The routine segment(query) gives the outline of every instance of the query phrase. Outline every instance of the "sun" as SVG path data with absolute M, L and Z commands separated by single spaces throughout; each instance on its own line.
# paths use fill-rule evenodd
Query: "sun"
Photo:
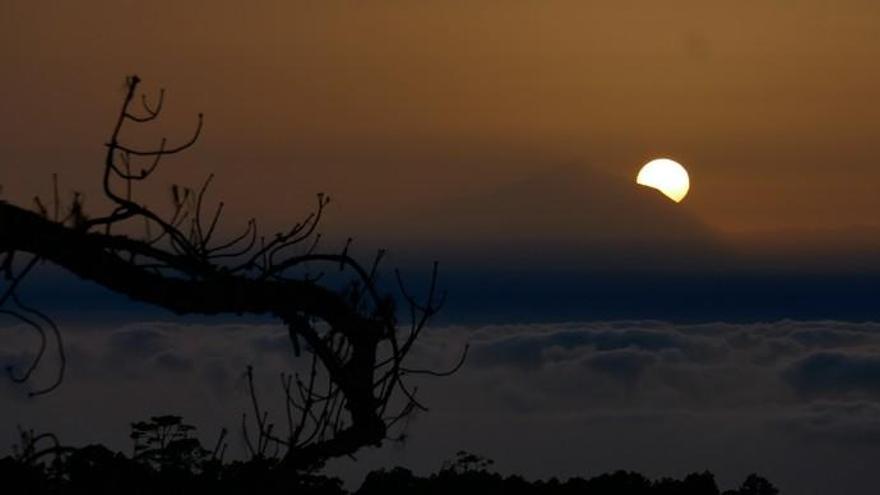
M 690 181 L 688 173 L 682 165 L 673 160 L 665 158 L 658 158 L 650 161 L 642 167 L 637 176 L 636 182 L 641 185 L 653 188 L 658 190 L 677 203 L 682 201 L 687 194 L 690 188 Z

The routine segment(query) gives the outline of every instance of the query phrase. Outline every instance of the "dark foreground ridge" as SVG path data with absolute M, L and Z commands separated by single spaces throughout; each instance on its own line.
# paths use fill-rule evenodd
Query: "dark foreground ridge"
M 421 477 L 402 467 L 374 471 L 368 474 L 358 490 L 348 492 L 340 479 L 324 475 L 317 471 L 294 471 L 284 468 L 278 459 L 256 455 L 247 460 L 225 461 L 225 430 L 212 449 L 205 448 L 194 435 L 195 428 L 182 422 L 179 416 L 159 416 L 132 425 L 133 452 L 130 456 L 98 444 L 77 448 L 62 446 L 53 434 L 36 435 L 28 431 L 21 432 L 21 443 L 13 448 L 13 454 L 0 459 L 0 478 L 5 488 L 15 487 L 15 494 L 174 494 L 183 493 L 240 494 L 284 493 L 346 495 L 460 494 L 549 495 L 774 495 L 779 493 L 772 483 L 755 474 L 749 475 L 739 488 L 721 492 L 711 472 L 693 473 L 681 479 L 666 478 L 651 480 L 636 472 L 619 471 L 586 479 L 577 477 L 562 481 L 556 479 L 529 481 L 518 475 L 505 477 L 491 470 L 493 461 L 465 452 L 460 452 L 436 473 Z

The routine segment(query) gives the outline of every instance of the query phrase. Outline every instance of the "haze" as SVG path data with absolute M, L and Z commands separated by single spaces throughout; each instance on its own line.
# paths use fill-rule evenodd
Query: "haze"
M 8 2 L 0 19 L 0 56 L 4 69 L 4 91 L 0 98 L 0 147 L 8 166 L 0 170 L 5 196 L 25 200 L 56 171 L 69 188 L 96 192 L 98 162 L 125 74 L 137 72 L 154 88 L 167 87 L 170 111 L 160 129 L 171 137 L 186 133 L 200 110 L 207 115 L 206 133 L 198 149 L 164 173 L 162 181 L 195 182 L 211 172 L 218 173 L 217 192 L 242 216 L 269 216 L 280 223 L 301 210 L 318 190 L 331 193 L 337 201 L 332 220 L 353 227 L 389 211 L 440 204 L 463 195 L 493 190 L 559 164 L 578 164 L 628 180 L 649 157 L 671 156 L 685 163 L 695 180 L 685 210 L 716 232 L 759 250 L 862 252 L 876 245 L 878 169 L 874 166 L 880 84 L 877 5 L 867 1 L 738 2 L 725 5 L 696 1 L 615 3 L 613 7 L 575 2 L 369 2 L 267 2 L 255 10 L 233 1 L 214 2 L 98 2 L 78 3 Z

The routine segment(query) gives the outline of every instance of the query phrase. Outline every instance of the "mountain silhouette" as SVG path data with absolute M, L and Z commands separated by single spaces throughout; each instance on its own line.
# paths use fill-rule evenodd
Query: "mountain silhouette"
M 678 269 L 721 262 L 727 255 L 723 246 L 710 229 L 691 214 L 686 201 L 677 205 L 657 191 L 585 166 L 556 166 L 477 194 L 466 195 L 440 205 L 432 205 L 416 211 L 408 210 L 387 221 L 397 225 L 397 238 L 391 238 L 392 245 L 407 247 L 412 257 L 434 252 L 441 259 L 483 266 L 499 261 L 513 268 L 553 264 L 590 269 Z

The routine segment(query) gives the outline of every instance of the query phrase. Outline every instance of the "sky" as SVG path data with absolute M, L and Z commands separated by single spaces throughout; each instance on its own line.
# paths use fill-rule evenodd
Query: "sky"
M 145 91 L 167 90 L 162 122 L 124 137 L 138 144 L 186 140 L 200 111 L 205 114 L 205 129 L 196 147 L 166 163 L 140 198 L 164 205 L 171 183 L 197 184 L 214 172 L 213 197 L 227 204 L 224 233 L 230 234 L 252 216 L 277 229 L 300 218 L 321 191 L 333 197 L 324 226 L 327 249 L 341 249 L 347 236 L 354 236 L 353 252 L 368 259 L 377 247 L 390 248 L 389 263 L 419 282 L 434 259 L 441 261 L 441 280 L 450 295 L 431 343 L 482 339 L 486 346 L 527 346 L 534 355 L 480 353 L 452 382 L 434 385 L 438 414 L 418 420 L 411 446 L 376 456 L 374 464 L 410 461 L 427 470 L 443 461 L 438 436 L 465 443 L 467 425 L 490 421 L 498 439 L 511 429 L 538 429 L 519 450 L 549 449 L 559 430 L 574 421 L 591 471 L 626 466 L 662 475 L 709 468 L 731 479 L 759 470 L 793 493 L 828 493 L 821 488 L 846 478 L 852 493 L 863 492 L 871 474 L 859 460 L 877 453 L 876 321 L 880 286 L 880 174 L 875 157 L 880 139 L 880 4 L 867 0 L 600 2 L 569 1 L 171 2 L 97 1 L 63 2 L 7 0 L 0 5 L 0 199 L 24 204 L 51 193 L 51 175 L 57 172 L 63 192 L 83 191 L 88 209 L 100 210 L 100 163 L 128 74 L 139 74 Z M 167 347 L 188 351 L 176 373 L 207 369 L 201 342 L 165 313 L 128 302 L 48 268 L 26 289 L 85 342 L 109 341 L 140 325 L 174 334 Z M 672 157 L 689 169 L 690 194 L 678 205 L 634 182 L 640 166 L 656 157 Z M 551 464 L 532 466 L 512 447 L 486 437 L 473 444 L 508 468 L 541 476 L 578 472 L 573 450 Z M 2 424 L 32 416 L 50 424 L 60 406 L 85 422 L 89 409 L 63 390 L 46 405 L 19 402 Z M 637 340 L 609 350 L 582 335 L 654 332 L 677 343 L 657 349 Z M 455 410 L 455 396 L 506 381 L 517 383 L 510 397 L 488 397 L 475 411 Z M 90 378 L 70 379 L 70 389 L 104 394 L 134 382 Z M 693 340 L 718 351 L 716 362 L 691 362 Z M 176 405 L 216 425 L 223 421 L 186 401 L 183 387 Z M 229 376 L 247 358 L 214 348 Z M 583 374 L 567 390 L 556 374 L 569 365 Z M 828 474 L 798 474 L 798 466 L 809 461 L 828 465 Z M 679 455 L 656 461 L 661 447 L 685 438 Z M 617 429 L 645 436 L 589 441 Z M 581 336 L 568 345 L 549 342 L 567 331 Z M 160 366 L 155 351 L 144 354 L 143 367 Z M 739 438 L 768 443 L 756 453 Z
M 720 233 L 756 235 L 783 230 L 832 244 L 842 232 L 850 243 L 868 242 L 863 233 L 876 227 L 875 152 L 878 87 L 876 7 L 874 1 L 802 1 L 711 3 L 694 1 L 601 3 L 597 2 L 261 2 L 256 7 L 233 2 L 90 2 L 64 5 L 51 2 L 4 2 L 1 54 L 5 69 L 2 113 L 17 116 L 2 123 L 4 156 L 29 172 L 5 166 L 2 179 L 11 192 L 57 171 L 74 189 L 93 190 L 95 175 L 86 173 L 99 155 L 126 75 L 137 72 L 147 88 L 167 87 L 170 106 L 163 129 L 170 137 L 188 130 L 197 112 L 206 113 L 207 130 L 198 150 L 163 180 L 218 173 L 218 190 L 242 211 L 285 219 L 281 211 L 319 189 L 339 198 L 339 216 L 354 224 L 364 221 L 361 206 L 381 209 L 448 201 L 460 194 L 481 192 L 526 177 L 558 162 L 592 167 L 600 172 L 629 180 L 647 159 L 668 155 L 686 164 L 695 182 L 684 209 Z M 289 187 L 296 192 L 291 199 L 278 198 Z

